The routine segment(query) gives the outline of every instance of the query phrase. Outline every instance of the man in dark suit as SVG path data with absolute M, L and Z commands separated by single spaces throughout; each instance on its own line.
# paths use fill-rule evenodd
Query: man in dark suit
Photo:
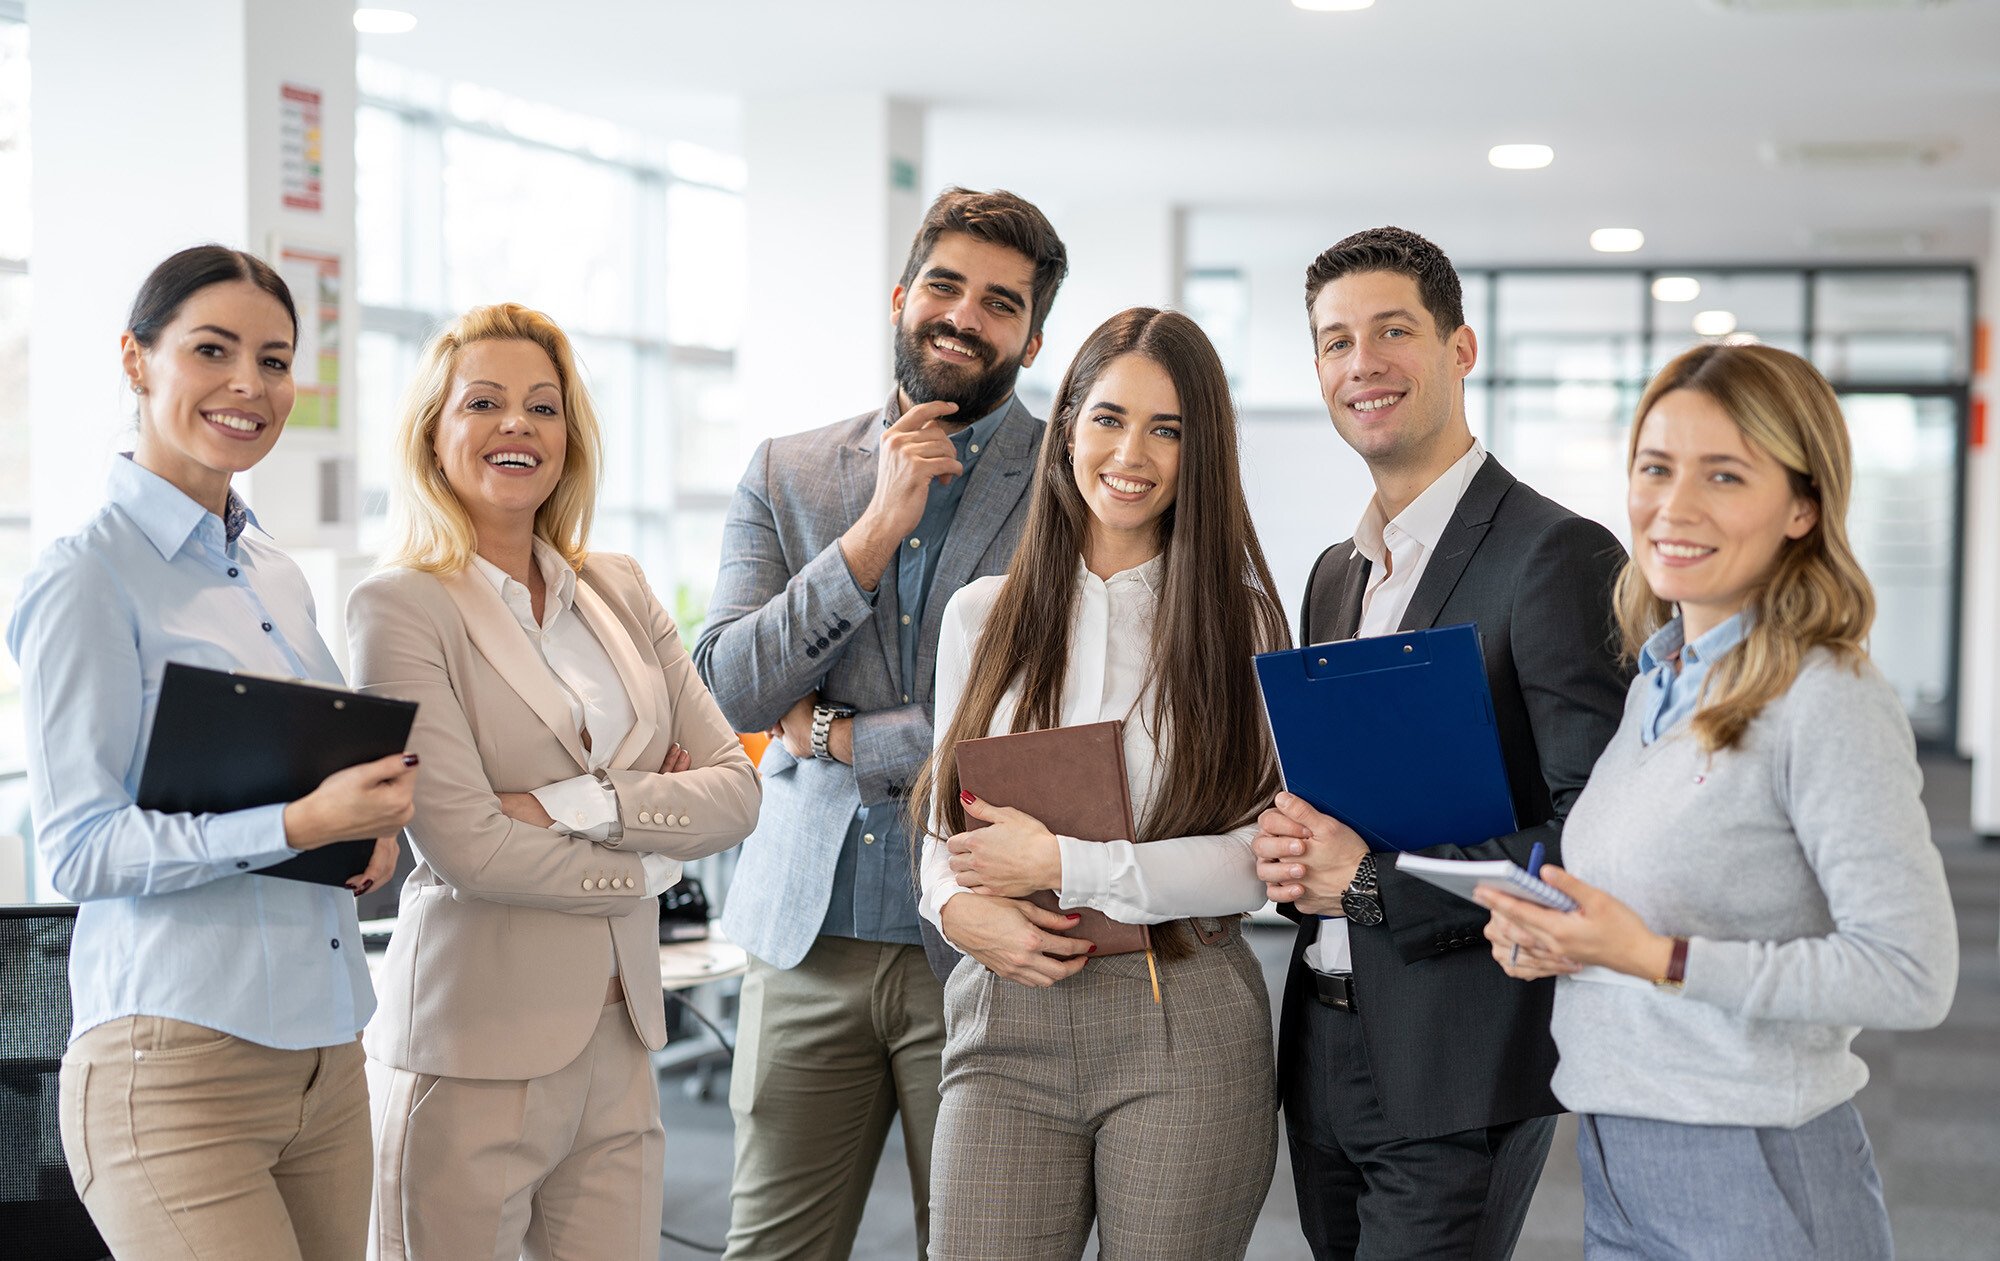
M 1476 622 L 1520 830 L 1504 837 L 1458 837 L 1423 852 L 1438 857 L 1527 860 L 1537 840 L 1557 862 L 1562 819 L 1618 723 L 1629 678 L 1616 659 L 1610 594 L 1625 553 L 1610 533 L 1520 484 L 1472 438 L 1461 386 L 1477 359 L 1476 336 L 1464 323 L 1459 279 L 1446 256 L 1425 238 L 1394 227 L 1352 235 L 1317 258 L 1306 277 L 1320 388 L 1338 433 L 1367 461 L 1376 490 L 1351 540 L 1329 548 L 1314 566 L 1302 612 L 1300 643 Z M 1286 793 L 1263 816 L 1255 848 L 1272 897 L 1300 926 L 1281 1011 L 1280 1076 L 1301 1223 L 1315 1258 L 1481 1259 L 1510 1257 L 1562 1110 L 1548 1087 L 1557 1055 L 1548 1030 L 1553 983 L 1516 984 L 1494 965 L 1482 934 L 1485 910 L 1399 872 L 1343 825 Z

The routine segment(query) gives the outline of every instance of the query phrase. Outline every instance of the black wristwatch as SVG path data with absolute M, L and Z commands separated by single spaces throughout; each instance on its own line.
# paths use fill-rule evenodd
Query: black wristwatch
M 1344 915 L 1353 924 L 1368 927 L 1379 925 L 1383 921 L 1384 913 L 1380 899 L 1375 856 L 1371 853 L 1363 857 L 1358 864 L 1352 881 L 1341 897 L 1341 904 Z
M 815 704 L 811 732 L 811 746 L 814 758 L 829 761 L 832 756 L 828 744 L 832 722 L 837 719 L 854 717 L 857 710 L 848 706 Z

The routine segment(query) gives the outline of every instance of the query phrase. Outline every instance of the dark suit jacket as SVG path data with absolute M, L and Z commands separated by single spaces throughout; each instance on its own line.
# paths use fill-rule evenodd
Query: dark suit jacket
M 1535 840 L 1547 844 L 1547 861 L 1559 862 L 1561 823 L 1620 721 L 1630 676 L 1617 660 L 1610 591 L 1626 554 L 1610 532 L 1534 492 L 1489 456 L 1467 487 L 1409 602 L 1400 630 L 1477 623 L 1520 833 L 1425 850 L 1430 856 L 1511 859 L 1525 865 Z M 1382 1109 L 1389 1123 L 1412 1139 L 1454 1133 L 1562 1111 L 1549 1086 L 1557 1055 L 1549 1030 L 1554 981 L 1515 982 L 1498 967 L 1482 934 L 1486 910 L 1379 863 L 1384 922 L 1376 927 L 1350 926 L 1357 1008 Z M 1322 553 L 1309 580 L 1299 631 L 1302 645 L 1353 637 L 1358 627 L 1370 564 L 1348 540 Z M 1301 926 L 1283 1001 L 1280 1036 L 1281 1073 L 1304 1026 L 1299 1004 L 1316 1001 L 1302 954 L 1316 932 L 1310 921 Z

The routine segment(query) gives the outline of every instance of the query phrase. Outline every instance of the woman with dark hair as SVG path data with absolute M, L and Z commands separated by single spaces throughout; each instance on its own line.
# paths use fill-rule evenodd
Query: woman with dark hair
M 1236 923 L 1266 899 L 1250 847 L 1258 812 L 1277 782 L 1250 657 L 1287 645 L 1287 631 L 1241 489 L 1234 413 L 1220 359 L 1195 323 L 1176 313 L 1139 308 L 1118 314 L 1091 334 L 1063 379 L 1042 447 L 1026 532 L 1006 576 L 968 583 L 947 606 L 938 650 L 935 751 L 913 794 L 913 809 L 928 813 L 920 909 L 965 955 L 946 985 L 947 1044 L 932 1176 L 932 1259 L 1078 1258 L 1094 1219 L 1107 1258 L 1241 1258 L 1269 1183 L 1276 1149 L 1270 1008 L 1261 972 Z M 1120 719 L 1137 836 L 1105 842 L 1057 836 L 1021 811 L 961 794 L 954 755 L 961 740 Z M 1121 923 L 1151 925 L 1151 950 L 1090 959 L 1090 943 L 1058 935 L 1078 919 L 1026 899 L 1054 889 L 1064 910 L 1089 907 Z
M 311 594 L 299 568 L 264 538 L 229 482 L 271 452 L 292 407 L 296 314 L 284 282 L 257 257 L 206 245 L 167 258 L 143 284 L 122 339 L 124 372 L 138 401 L 137 449 L 111 466 L 107 502 L 82 530 L 49 546 L 25 582 L 8 634 L 21 669 L 37 847 L 57 891 L 80 904 L 70 956 L 74 1027 L 61 1072 L 60 1134 L 78 1193 L 116 1257 L 349 1261 L 362 1255 L 370 1191 L 370 1122 L 359 1032 L 376 1005 L 360 943 L 353 898 L 392 874 L 398 829 L 410 818 L 416 756 L 399 754 L 340 771 L 295 802 L 217 814 L 169 814 L 139 808 L 134 800 L 165 665 L 170 661 L 339 684 L 341 674 L 316 629 Z M 369 835 L 379 837 L 369 868 L 342 888 L 255 876 L 256 871 L 330 842 Z
M 1625 653 L 1639 665 L 1621 726 L 1599 759 L 1563 831 L 1565 869 L 1543 868 L 1542 877 L 1580 904 L 1574 913 L 1554 912 L 1492 890 L 1478 896 L 1493 912 L 1485 933 L 1502 968 L 1520 980 L 1559 976 L 1551 1028 L 1561 1056 L 1552 1089 L 1578 1117 L 1588 1257 L 1885 1261 L 1894 1253 L 1872 1149 L 1852 1099 L 1869 1075 L 1850 1047 L 1860 1027 L 1916 1029 L 1940 1023 L 1952 1002 L 1958 957 L 1952 904 L 1922 801 L 1912 731 L 1895 691 L 1866 655 L 1875 597 L 1847 539 L 1846 517 L 1853 472 L 1848 432 L 1833 389 L 1804 358 L 1766 346 L 1703 345 L 1668 363 L 1641 398 L 1630 434 L 1628 500 L 1633 548 L 1615 597 Z

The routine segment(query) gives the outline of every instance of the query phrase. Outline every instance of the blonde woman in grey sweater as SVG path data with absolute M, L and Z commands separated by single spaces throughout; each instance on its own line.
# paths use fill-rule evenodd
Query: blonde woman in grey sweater
M 1921 779 L 1906 715 L 1864 648 L 1875 601 L 1845 535 L 1852 462 L 1846 426 L 1828 382 L 1803 359 L 1765 346 L 1702 345 L 1669 363 L 1640 400 L 1630 445 L 1631 560 L 1619 581 L 1618 624 L 1638 668 L 1623 720 L 1567 820 L 1561 868 L 1542 875 L 1580 903 L 1576 913 L 1556 913 L 1496 892 L 1482 892 L 1495 959 L 1519 980 L 1561 976 L 1551 1025 L 1561 1056 L 1553 1091 L 1578 1116 L 1588 1258 L 1873 1260 L 1894 1254 L 1872 1150 L 1852 1100 L 1868 1073 L 1849 1047 L 1860 1027 L 1923 1029 L 1944 1019 L 1956 984 L 1957 951 L 1953 909 L 1920 796 Z

